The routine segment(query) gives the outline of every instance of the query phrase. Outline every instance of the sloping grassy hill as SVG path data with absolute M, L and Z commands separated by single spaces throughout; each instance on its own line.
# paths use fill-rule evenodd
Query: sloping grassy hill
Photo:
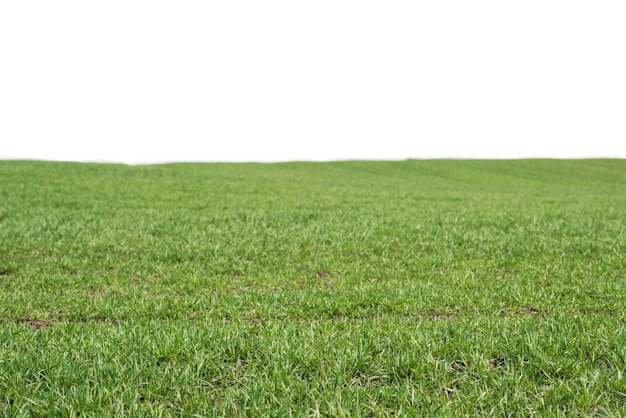
M 257 164 L 180 164 L 130 167 L 117 165 L 0 161 L 0 410 L 3 416 L 188 416 L 263 416 L 306 415 L 349 416 L 439 415 L 626 414 L 626 160 L 522 160 L 518 161 L 432 161 Z

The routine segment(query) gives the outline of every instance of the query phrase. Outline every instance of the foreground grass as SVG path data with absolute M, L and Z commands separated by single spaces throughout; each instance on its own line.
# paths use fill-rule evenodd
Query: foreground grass
M 437 161 L 258 164 L 190 164 L 132 167 L 109 165 L 0 161 L 0 411 L 3 416 L 244 416 L 324 415 L 329 416 L 516 415 L 626 415 L 626 160 L 534 161 Z

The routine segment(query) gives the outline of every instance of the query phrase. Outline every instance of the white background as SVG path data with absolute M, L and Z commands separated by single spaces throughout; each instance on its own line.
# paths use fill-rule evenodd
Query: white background
M 144 163 L 174 161 L 257 161 L 420 158 L 626 157 L 626 4 L 623 0 L 425 1 L 262 0 L 143 1 L 123 0 L 91 1 L 8 0 L 0 2 L 0 158 Z

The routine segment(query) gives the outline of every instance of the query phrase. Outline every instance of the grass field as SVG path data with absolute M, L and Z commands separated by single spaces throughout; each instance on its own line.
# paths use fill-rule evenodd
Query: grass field
M 429 161 L 260 164 L 182 164 L 130 167 L 117 165 L 0 161 L 0 416 L 344 416 L 591 415 L 626 416 L 626 160 L 523 160 L 515 161 Z

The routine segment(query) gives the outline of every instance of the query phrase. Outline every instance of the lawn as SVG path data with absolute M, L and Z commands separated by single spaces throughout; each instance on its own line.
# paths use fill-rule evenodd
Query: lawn
M 590 415 L 626 416 L 626 160 L 564 160 L 462 161 L 429 161 L 254 164 L 178 164 L 143 166 L 12 161 L 0 161 L 0 417 L 61 416 L 471 416 Z

